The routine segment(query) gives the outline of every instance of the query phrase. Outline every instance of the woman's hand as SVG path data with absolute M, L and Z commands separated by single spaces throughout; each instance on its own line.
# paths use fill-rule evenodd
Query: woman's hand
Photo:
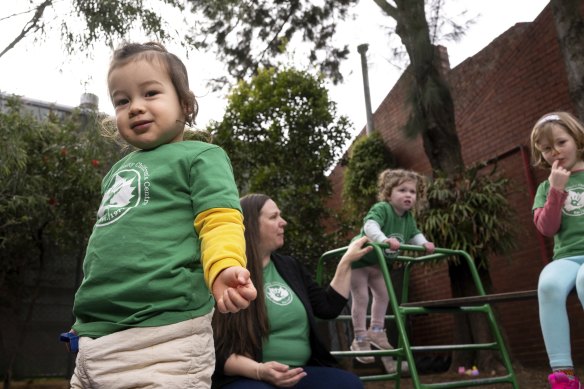
M 348 246 L 347 250 L 339 262 L 335 271 L 335 274 L 329 285 L 341 295 L 345 298 L 349 298 L 351 275 L 351 264 L 359 259 L 364 255 L 373 250 L 373 246 L 368 246 L 364 247 L 364 245 L 370 241 L 366 235 L 360 238 L 355 240 Z
M 258 366 L 257 377 L 260 381 L 265 381 L 277 387 L 291 387 L 298 383 L 302 378 L 306 376 L 306 372 L 304 372 L 303 368 L 294 368 L 290 369 L 288 366 L 275 361 L 269 361 L 271 362 L 262 363 Z
M 366 237 L 368 236 L 364 236 L 355 240 L 349 245 L 347 250 L 341 259 L 341 261 L 347 261 L 350 263 L 354 262 L 360 259 L 364 255 L 369 252 L 373 250 L 373 246 L 368 246 L 364 247 L 364 245 L 371 241 Z

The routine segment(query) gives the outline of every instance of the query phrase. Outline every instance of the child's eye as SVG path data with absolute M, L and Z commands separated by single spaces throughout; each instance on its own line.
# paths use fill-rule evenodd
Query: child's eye
M 159 92 L 154 90 L 146 92 L 145 96 L 148 97 L 152 97 L 158 94 L 159 94 Z
M 129 101 L 129 100 L 125 98 L 122 98 L 114 100 L 114 107 L 122 106 L 128 103 Z

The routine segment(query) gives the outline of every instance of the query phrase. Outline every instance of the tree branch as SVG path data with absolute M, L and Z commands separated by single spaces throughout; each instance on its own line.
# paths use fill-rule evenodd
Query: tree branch
M 398 12 L 397 8 L 396 8 L 390 4 L 385 0 L 374 0 L 375 3 L 389 16 L 397 20 L 398 16 Z
M 283 19 L 281 24 L 279 28 L 274 33 L 272 38 L 267 44 L 263 51 L 262 50 L 259 54 L 260 61 L 262 60 L 272 46 L 275 41 L 277 40 L 280 33 L 293 15 L 294 14 L 294 10 L 290 9 L 286 17 Z M 256 71 L 257 69 L 257 64 L 256 66 Z
M 52 5 L 53 0 L 46 0 L 38 6 L 34 15 L 28 23 L 25 26 L 18 36 L 0 53 L 0 58 L 10 50 L 17 44 L 33 29 L 39 29 L 38 23 L 41 19 L 43 15 L 45 8 Z

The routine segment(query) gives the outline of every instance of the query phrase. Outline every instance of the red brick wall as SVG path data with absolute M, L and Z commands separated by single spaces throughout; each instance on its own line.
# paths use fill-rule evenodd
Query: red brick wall
M 535 289 L 540 271 L 551 254 L 552 242 L 537 235 L 532 220 L 531 209 L 535 187 L 547 177 L 547 172 L 533 169 L 529 163 L 529 135 L 534 122 L 546 112 L 557 110 L 574 111 L 568 92 L 567 79 L 550 9 L 547 7 L 534 22 L 516 24 L 473 57 L 466 60 L 448 73 L 455 104 L 457 129 L 461 144 L 464 160 L 467 165 L 495 158 L 499 159 L 498 169 L 512 181 L 510 199 L 514 208 L 517 228 L 517 248 L 506 255 L 490 257 L 490 270 L 495 292 Z M 400 166 L 428 174 L 431 169 L 422 147 L 420 138 L 413 140 L 404 138 L 400 129 L 407 119 L 406 96 L 406 76 L 404 74 L 374 113 L 374 126 L 396 157 Z M 501 303 L 496 308 L 509 341 L 513 360 L 527 366 L 547 366 L 547 359 L 539 325 L 537 300 L 523 302 Z M 411 299 L 433 299 L 451 296 L 446 265 L 432 268 L 420 268 L 413 274 Z M 443 315 L 414 317 L 412 335 L 413 344 L 445 344 L 452 338 L 452 319 Z M 573 295 L 568 301 L 573 343 L 573 356 L 577 366 L 584 364 L 584 313 L 577 299 Z M 334 209 L 341 206 L 342 168 L 334 170 L 330 176 L 335 192 L 329 205 Z

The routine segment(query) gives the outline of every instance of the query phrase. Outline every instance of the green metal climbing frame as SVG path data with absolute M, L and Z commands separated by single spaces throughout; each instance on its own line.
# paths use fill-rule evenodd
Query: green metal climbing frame
M 410 274 L 413 266 L 426 263 L 457 257 L 462 261 L 466 261 L 470 270 L 478 295 L 487 296 L 473 260 L 466 251 L 437 248 L 434 254 L 414 256 L 401 255 L 387 263 L 382 251 L 389 247 L 384 244 L 370 243 L 379 258 L 379 262 L 387 288 L 392 314 L 385 317 L 389 320 L 394 320 L 398 333 L 398 343 L 396 348 L 392 350 L 352 351 L 332 351 L 333 356 L 345 358 L 353 358 L 359 356 L 393 356 L 397 361 L 397 368 L 395 373 L 363 376 L 359 377 L 364 381 L 382 381 L 391 380 L 395 381 L 395 388 L 399 389 L 402 376 L 400 365 L 407 362 L 409 370 L 408 374 L 415 389 L 446 388 L 457 388 L 483 386 L 504 383 L 509 383 L 514 389 L 518 389 L 518 384 L 512 366 L 508 351 L 490 304 L 451 306 L 446 299 L 444 306 L 426 307 L 422 305 L 417 306 L 415 302 L 408 302 Z M 451 313 L 455 314 L 478 313 L 486 314 L 494 340 L 490 343 L 429 346 L 415 346 L 411 344 L 405 323 L 407 315 L 432 314 L 435 313 Z M 413 352 L 440 352 L 458 350 L 480 350 L 494 350 L 499 352 L 508 374 L 485 378 L 470 378 L 447 382 L 435 383 L 422 383 L 414 361 Z M 400 262 L 404 267 L 404 276 L 401 297 L 401 301 L 398 301 L 388 266 L 392 266 L 394 262 Z M 344 247 L 324 253 L 319 260 L 317 268 L 317 280 L 320 284 L 323 278 L 324 264 L 327 259 L 337 258 L 345 252 L 348 247 Z M 401 245 L 400 252 L 426 252 L 422 246 Z M 349 319 L 346 315 L 338 319 Z

